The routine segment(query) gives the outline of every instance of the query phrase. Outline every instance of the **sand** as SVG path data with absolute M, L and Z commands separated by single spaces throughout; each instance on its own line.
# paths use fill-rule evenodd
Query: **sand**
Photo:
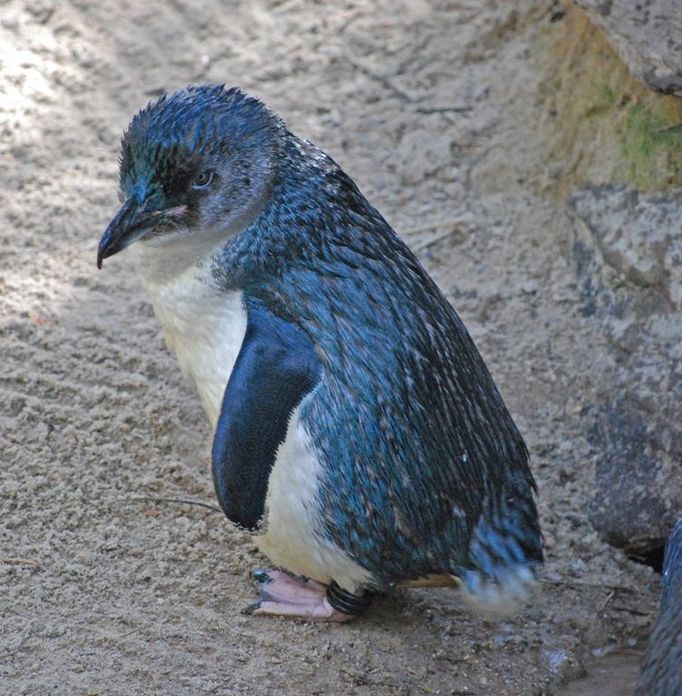
M 658 579 L 650 568 L 633 562 L 601 542 L 586 518 L 596 456 L 583 435 L 591 401 L 605 392 L 603 340 L 581 316 L 570 252 L 572 233 L 564 201 L 547 194 L 542 185 L 548 169 L 538 88 L 546 77 L 537 39 L 551 21 L 545 3 L 463 0 L 459 2 L 186 2 L 42 2 L 6 2 L 0 9 L 0 498 L 0 692 L 4 694 L 494 694 L 559 694 L 565 680 L 596 674 L 599 657 L 618 655 L 605 684 L 582 687 L 581 694 L 627 693 L 655 611 Z M 547 547 L 547 566 L 538 596 L 517 618 L 491 624 L 470 613 L 451 589 L 411 590 L 380 600 L 366 616 L 348 625 L 314 625 L 242 615 L 255 595 L 248 573 L 264 563 L 249 539 L 213 509 L 156 498 L 215 503 L 209 463 L 210 432 L 192 385 L 181 376 L 125 252 L 95 270 L 96 243 L 117 205 L 117 142 L 132 113 L 161 91 L 197 81 L 236 83 L 266 100 L 298 134 L 315 141 L 341 164 L 419 255 L 470 328 L 531 450 Z

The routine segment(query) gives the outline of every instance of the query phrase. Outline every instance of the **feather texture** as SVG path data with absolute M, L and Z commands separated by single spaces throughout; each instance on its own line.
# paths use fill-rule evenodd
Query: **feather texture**
M 483 603 L 522 596 L 542 560 L 542 543 L 527 449 L 480 355 L 458 315 L 406 245 L 333 160 L 315 146 L 294 136 L 263 104 L 237 90 L 214 86 L 188 87 L 147 107 L 134 119 L 123 141 L 121 187 L 141 219 L 163 209 L 165 225 L 139 240 L 161 277 L 189 265 L 210 271 L 211 296 L 243 297 L 245 305 L 268 319 L 259 325 L 274 330 L 263 344 L 266 361 L 258 366 L 246 337 L 235 382 L 228 388 L 214 448 L 219 495 L 228 510 L 236 509 L 228 489 L 238 480 L 248 492 L 252 474 L 255 494 L 236 517 L 252 526 L 262 514 L 265 480 L 268 485 L 265 507 L 276 511 L 277 529 L 268 529 L 261 548 L 296 572 L 310 572 L 354 591 L 366 587 L 387 588 L 396 583 L 457 576 Z M 264 437 L 238 408 L 268 405 L 266 417 L 274 424 L 273 436 Z M 215 385 L 226 381 L 231 365 L 216 369 L 216 380 L 204 388 L 215 412 Z M 292 341 L 283 355 L 271 340 L 281 326 Z M 189 183 L 208 171 L 211 186 L 196 192 Z M 315 388 L 300 378 L 314 362 Z M 234 361 L 234 331 L 230 331 L 229 361 Z M 178 345 L 191 345 L 187 335 L 173 338 Z M 186 355 L 190 373 L 198 363 Z M 242 457 L 249 447 L 259 456 Z M 242 445 L 233 448 L 237 431 Z M 213 334 L 220 341 L 222 323 Z M 283 361 L 295 370 L 280 370 Z
M 257 220 L 232 242 L 214 264 L 214 273 L 227 289 L 235 284 L 264 303 L 274 313 L 298 325 L 316 347 L 324 374 L 302 418 L 326 465 L 320 493 L 326 534 L 383 585 L 445 572 L 471 578 L 473 571 L 495 585 L 515 576 L 512 570 L 527 566 L 529 577 L 542 559 L 541 540 L 527 451 L 482 359 L 460 319 L 410 251 L 334 162 L 313 146 L 289 135 L 272 198 Z

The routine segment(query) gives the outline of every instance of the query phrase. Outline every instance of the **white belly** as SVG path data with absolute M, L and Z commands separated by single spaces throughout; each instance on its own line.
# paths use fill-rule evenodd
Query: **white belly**
M 156 314 L 162 326 L 168 347 L 176 355 L 181 368 L 195 383 L 203 406 L 213 428 L 217 422 L 226 386 L 241 346 L 246 328 L 246 316 L 241 293 L 237 291 L 227 294 L 217 289 L 208 274 L 202 274 L 200 269 L 194 267 L 165 285 L 147 285 Z
M 285 441 L 278 450 L 267 490 L 265 529 L 255 540 L 261 551 L 277 565 L 296 574 L 303 575 L 324 583 L 334 580 L 345 589 L 352 592 L 370 581 L 370 575 L 347 555 L 321 536 L 323 526 L 318 497 L 321 466 L 307 433 L 299 421 L 297 408 L 291 417 Z M 152 300 L 155 312 L 162 326 L 168 347 L 175 354 L 182 369 L 195 383 L 203 406 L 214 429 L 217 423 L 226 386 L 242 344 L 246 328 L 246 316 L 241 292 L 226 294 L 215 287 L 209 274 L 196 266 L 162 283 L 153 282 L 140 266 L 140 274 Z
M 277 452 L 275 464 L 270 476 L 266 502 L 266 512 L 265 533 L 255 538 L 260 550 L 276 564 L 293 573 L 306 576 L 326 584 L 333 580 L 346 590 L 354 592 L 371 581 L 371 575 L 336 546 L 322 537 L 323 521 L 318 495 L 321 472 L 321 464 L 306 432 L 299 420 L 299 408 L 292 415 L 285 440 Z

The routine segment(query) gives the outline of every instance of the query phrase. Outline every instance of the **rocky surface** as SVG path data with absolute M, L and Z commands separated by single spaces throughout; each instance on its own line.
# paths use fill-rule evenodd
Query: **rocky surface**
M 576 0 L 577 4 L 586 9 L 598 24 L 603 27 L 616 49 L 635 77 L 643 82 L 651 89 L 668 94 L 682 95 L 682 13 L 678 0 L 650 0 L 646 2 L 634 2 L 630 0 Z
M 592 318 L 608 340 L 613 363 L 608 372 L 613 385 L 592 407 L 593 426 L 589 441 L 600 454 L 596 467 L 595 493 L 590 514 L 595 525 L 608 541 L 631 553 L 644 556 L 653 549 L 662 548 L 668 532 L 680 512 L 682 496 L 682 191 L 661 195 L 642 195 L 630 188 L 599 187 L 580 190 L 568 201 L 575 218 L 575 240 L 573 248 L 584 316 Z

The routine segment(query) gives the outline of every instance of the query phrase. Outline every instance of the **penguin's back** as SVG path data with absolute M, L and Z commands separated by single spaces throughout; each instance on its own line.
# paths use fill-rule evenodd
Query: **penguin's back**
M 480 355 L 461 320 L 413 255 L 377 213 L 368 219 L 367 214 L 351 216 L 337 242 L 326 239 L 314 269 L 303 264 L 289 267 L 275 294 L 280 311 L 289 312 L 313 341 L 323 366 L 323 378 L 302 418 L 323 463 L 319 500 L 325 534 L 382 585 L 435 575 L 457 575 L 475 595 L 483 595 L 492 587 L 512 586 L 513 594 L 533 577 L 532 568 L 542 561 L 541 537 L 534 497 L 535 487 L 524 443 Z
M 312 145 L 289 135 L 280 161 L 282 175 L 259 219 L 224 250 L 219 272 L 226 285 L 239 285 L 278 318 L 295 326 L 313 347 L 320 365 L 320 380 L 299 416 L 320 462 L 318 505 L 320 532 L 370 574 L 379 587 L 432 576 L 459 576 L 476 596 L 483 597 L 491 587 L 511 587 L 513 594 L 533 576 L 535 567 L 542 562 L 541 537 L 526 447 L 480 355 L 459 317 L 411 252 L 336 163 Z

